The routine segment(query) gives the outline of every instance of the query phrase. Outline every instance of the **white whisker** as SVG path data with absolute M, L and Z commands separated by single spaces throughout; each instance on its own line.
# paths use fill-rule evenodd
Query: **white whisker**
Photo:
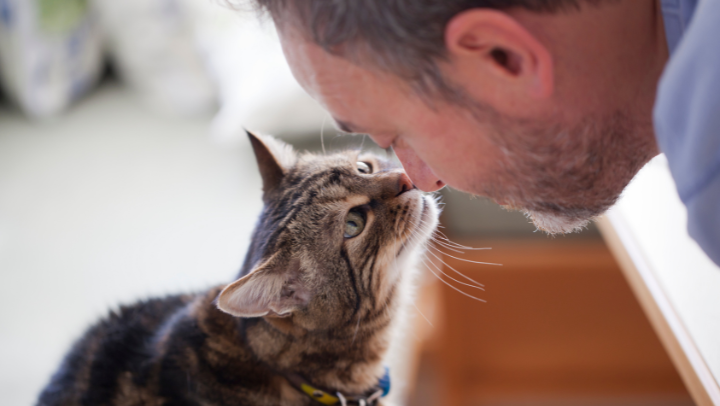
M 493 248 L 489 247 L 477 247 L 479 248 L 471 247 L 459 247 L 456 245 L 449 244 L 446 240 L 439 239 L 436 235 L 433 235 L 433 240 L 437 242 L 445 247 L 449 248 L 451 247 L 455 249 L 456 250 L 490 250 Z
M 430 273 L 431 273 L 442 282 L 463 295 L 478 301 L 485 302 L 485 300 L 467 293 L 450 283 L 448 280 L 452 281 L 460 285 L 485 291 L 484 285 L 465 275 L 451 266 L 433 251 L 451 258 L 468 262 L 480 264 L 498 265 L 500 264 L 485 263 L 477 261 L 466 260 L 455 256 L 446 254 L 438 246 L 461 255 L 465 253 L 463 250 L 467 249 L 471 250 L 488 249 L 486 248 L 479 248 L 467 247 L 449 240 L 437 227 L 429 239 L 422 235 L 420 231 L 426 222 L 419 214 L 411 213 L 409 217 L 413 220 L 414 225 L 403 231 L 407 236 L 405 245 L 414 246 L 420 240 L 425 239 L 425 245 L 424 255 L 419 258 Z M 444 271 L 441 266 L 427 256 L 432 255 L 441 264 L 458 274 L 471 283 L 467 283 L 454 278 Z M 427 322 L 432 326 L 430 322 L 419 310 L 416 304 L 413 302 L 414 306 Z M 396 231 L 399 231 L 399 225 L 396 224 Z
M 434 328 L 434 326 L 430 321 L 420 310 L 417 306 L 414 300 L 410 303 L 412 303 L 416 310 L 429 325 Z
M 441 281 L 454 290 L 472 299 L 482 302 L 486 303 L 486 301 L 482 299 L 478 298 L 467 293 L 452 285 L 443 279 L 428 267 L 426 268 Z
M 462 261 L 470 263 L 481 264 L 485 265 L 502 266 L 502 264 L 485 262 L 475 261 L 470 260 L 456 257 L 446 253 L 442 253 L 446 256 Z
M 485 291 L 484 286 L 473 280 L 469 278 L 466 279 L 469 279 L 476 284 L 475 285 L 460 281 L 452 277 L 445 272 L 441 270 L 439 266 L 437 265 L 432 261 L 428 259 L 431 265 L 432 264 L 436 269 L 436 270 L 451 280 L 459 284 L 473 288 Z M 459 274 L 463 276 L 465 275 Z
M 428 250 L 427 252 L 438 260 L 447 267 L 456 273 L 468 280 L 476 284 L 480 288 L 484 288 L 484 285 L 478 282 L 458 271 L 448 264 L 441 258 L 434 254 L 432 251 Z
M 418 313 L 428 324 L 432 328 L 434 328 L 434 326 L 430 321 L 417 306 L 415 302 L 417 296 L 413 294 L 410 301 Z M 397 263 L 398 258 L 396 255 L 393 259 L 392 265 L 395 270 L 396 275 L 399 271 Z M 414 245 L 416 241 L 411 241 L 411 244 Z
M 455 248 L 449 247 L 451 246 L 446 245 L 441 241 L 437 239 L 433 236 L 431 239 L 431 241 L 440 245 L 446 249 L 450 250 L 451 251 L 456 252 L 460 254 L 464 254 L 465 252 Z
M 440 231 L 438 229 L 435 234 L 439 235 L 440 238 L 449 244 L 452 245 L 457 248 L 467 250 L 479 250 L 492 249 L 490 248 L 476 248 L 462 245 L 458 243 L 452 241 Z
M 359 330 L 359 326 L 361 321 L 361 316 L 359 311 L 358 313 L 358 319 L 353 337 L 351 344 L 351 345 L 354 344 L 356 338 Z
M 321 143 L 323 154 L 324 155 L 326 155 L 326 151 L 324 143 L 324 129 L 326 122 L 327 118 L 327 114 L 323 116 L 323 120 L 321 126 Z

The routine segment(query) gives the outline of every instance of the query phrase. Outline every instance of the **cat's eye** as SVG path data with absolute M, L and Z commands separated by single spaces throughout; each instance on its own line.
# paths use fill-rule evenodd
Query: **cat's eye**
M 355 210 L 351 210 L 348 214 L 345 223 L 345 227 L 344 238 L 352 238 L 360 234 L 364 230 L 365 224 L 365 217 L 363 213 Z
M 364 174 L 368 174 L 372 173 L 372 168 L 370 164 L 365 162 L 358 161 L 357 164 L 357 168 L 359 172 Z

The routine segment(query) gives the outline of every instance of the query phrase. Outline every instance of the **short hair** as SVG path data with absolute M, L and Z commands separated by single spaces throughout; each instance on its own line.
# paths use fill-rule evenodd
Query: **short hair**
M 282 22 L 283 17 L 292 17 L 293 23 L 315 43 L 331 54 L 344 57 L 360 65 L 368 65 L 395 74 L 424 96 L 442 96 L 451 101 L 459 102 L 458 98 L 465 99 L 441 73 L 437 62 L 447 58 L 444 40 L 445 25 L 457 14 L 472 8 L 510 9 L 518 7 L 541 13 L 567 12 L 580 9 L 583 2 L 597 3 L 603 0 L 251 0 L 256 7 L 269 13 L 276 23 Z

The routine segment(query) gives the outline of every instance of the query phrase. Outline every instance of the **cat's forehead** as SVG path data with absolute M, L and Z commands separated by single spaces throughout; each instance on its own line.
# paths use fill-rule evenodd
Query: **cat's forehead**
M 287 213 L 295 213 L 282 223 L 286 225 L 298 222 L 303 223 L 303 227 L 308 226 L 302 222 L 308 216 L 316 216 L 343 212 L 352 207 L 367 204 L 371 201 L 377 201 L 384 198 L 388 183 L 388 173 L 397 171 L 401 167 L 389 160 L 370 153 L 349 150 L 330 154 L 305 153 L 300 155 L 291 168 L 285 169 L 286 174 L 279 190 L 270 206 L 275 213 L 274 218 L 285 218 Z
M 369 164 L 373 168 L 373 172 L 382 172 L 401 168 L 400 165 L 388 159 L 379 156 L 373 153 L 350 150 L 324 155 L 326 154 L 306 153 L 301 155 L 296 165 L 296 169 L 305 172 L 323 171 L 333 167 L 355 169 L 358 162 L 364 162 Z

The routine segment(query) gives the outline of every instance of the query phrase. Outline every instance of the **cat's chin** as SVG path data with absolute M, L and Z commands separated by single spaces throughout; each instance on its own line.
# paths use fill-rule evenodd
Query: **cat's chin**
M 416 248 L 424 245 L 429 240 L 436 229 L 438 224 L 439 212 L 435 199 L 429 195 L 425 195 L 419 191 L 413 191 L 408 193 L 417 193 L 418 197 L 414 197 L 416 203 L 413 206 L 410 218 L 414 220 L 410 223 L 410 232 L 408 237 L 404 244 L 406 247 L 407 251 L 412 251 Z
M 421 233 L 425 236 L 426 240 L 430 238 L 438 226 L 439 220 L 439 211 L 436 200 L 431 195 L 422 195 L 421 199 L 422 205 L 422 210 L 420 218 L 420 223 L 419 225 Z

